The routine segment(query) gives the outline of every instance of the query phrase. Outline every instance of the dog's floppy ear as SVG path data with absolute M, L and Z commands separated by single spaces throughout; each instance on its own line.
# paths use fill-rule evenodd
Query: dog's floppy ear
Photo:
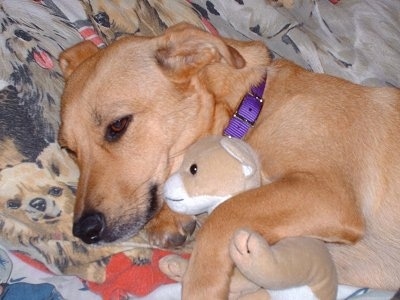
M 236 49 L 228 45 L 220 38 L 204 31 L 192 25 L 181 23 L 167 29 L 164 35 L 161 37 L 163 44 L 156 52 L 156 59 L 159 64 L 167 74 L 177 81 L 185 81 L 205 66 L 217 62 L 223 62 L 234 68 L 239 69 L 245 67 L 245 60 Z
M 95 44 L 89 41 L 84 41 L 77 44 L 61 53 L 59 58 L 59 62 L 61 70 L 65 79 L 67 79 L 80 64 L 87 59 L 92 56 L 99 51 Z

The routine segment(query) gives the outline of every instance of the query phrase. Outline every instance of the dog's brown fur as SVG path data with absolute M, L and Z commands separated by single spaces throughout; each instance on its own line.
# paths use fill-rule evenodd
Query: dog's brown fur
M 196 243 L 184 281 L 183 299 L 225 299 L 232 267 L 228 252 L 229 240 L 235 230 L 243 226 L 258 231 L 271 243 L 288 236 L 310 236 L 333 242 L 330 248 L 337 267 L 340 283 L 381 288 L 397 288 L 400 281 L 400 151 L 400 91 L 393 88 L 367 88 L 333 77 L 309 72 L 285 60 L 271 61 L 267 48 L 261 42 L 242 42 L 219 38 L 185 24 L 172 27 L 162 36 L 151 38 L 130 37 L 119 41 L 83 62 L 68 78 L 63 99 L 60 142 L 74 152 L 81 171 L 75 212 L 78 219 L 85 211 L 95 209 L 105 213 L 107 222 L 104 239 L 109 240 L 136 233 L 140 226 L 133 226 L 135 220 L 144 225 L 149 214 L 149 185 L 162 185 L 168 174 L 176 168 L 185 149 L 200 137 L 210 134 L 221 134 L 228 121 L 244 94 L 267 74 L 267 86 L 264 96 L 264 106 L 259 120 L 246 139 L 260 154 L 264 174 L 273 179 L 271 184 L 243 193 L 219 206 L 204 224 L 196 238 Z M 107 125 L 130 113 L 134 117 L 124 135 L 118 141 L 110 143 L 104 138 Z M 170 225 L 167 231 L 173 229 L 172 222 L 160 214 L 149 232 L 165 243 L 163 221 Z

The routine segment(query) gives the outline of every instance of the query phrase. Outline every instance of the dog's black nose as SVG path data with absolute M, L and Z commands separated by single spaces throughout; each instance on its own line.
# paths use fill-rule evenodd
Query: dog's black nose
M 101 234 L 105 227 L 105 219 L 103 214 L 99 213 L 91 213 L 93 214 L 88 214 L 81 217 L 78 221 L 74 223 L 73 228 L 73 235 L 79 238 L 84 242 L 88 244 L 96 243 L 101 240 Z

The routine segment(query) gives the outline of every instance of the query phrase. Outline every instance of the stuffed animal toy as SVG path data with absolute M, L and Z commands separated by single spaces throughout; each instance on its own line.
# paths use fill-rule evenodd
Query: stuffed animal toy
M 337 289 L 337 279 L 336 270 L 330 255 L 324 243 L 316 239 L 304 237 L 287 238 L 273 245 L 269 245 L 265 239 L 257 233 L 243 229 L 239 229 L 232 238 L 230 248 L 230 255 L 236 266 L 230 287 L 230 299 L 332 299 L 336 299 Z M 164 189 L 164 196 L 169 207 L 178 213 L 197 215 L 205 212 L 210 213 L 222 202 L 243 191 L 272 182 L 267 178 L 262 176 L 258 159 L 256 154 L 248 144 L 238 139 L 219 136 L 211 136 L 202 139 L 189 148 L 185 155 L 179 170 L 166 181 Z M 160 260 L 159 266 L 162 271 L 172 279 L 180 282 L 187 266 L 187 260 L 177 255 L 170 255 Z
M 169 207 L 175 211 L 184 214 L 197 215 L 206 212 L 211 213 L 212 210 L 222 202 L 236 194 L 249 189 L 259 187 L 262 181 L 261 174 L 259 167 L 258 157 L 248 144 L 238 139 L 221 138 L 217 136 L 210 136 L 199 141 L 187 150 L 184 159 L 178 172 L 174 173 L 166 182 L 164 186 L 164 197 Z

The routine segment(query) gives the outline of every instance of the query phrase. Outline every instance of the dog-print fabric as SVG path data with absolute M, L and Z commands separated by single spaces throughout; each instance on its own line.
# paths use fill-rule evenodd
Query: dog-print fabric
M 0 299 L 5 300 L 17 300 L 21 299 L 40 300 L 86 299 L 91 300 L 102 299 L 97 295 L 90 291 L 83 281 L 76 277 L 72 276 L 52 276 L 48 271 L 40 270 L 22 262 L 19 258 L 0 247 Z M 28 275 L 36 275 L 34 276 L 26 276 Z
M 72 235 L 72 223 L 74 199 L 79 169 L 56 142 L 59 123 L 60 98 L 64 84 L 57 60 L 61 51 L 83 40 L 90 40 L 100 48 L 104 47 L 120 36 L 128 34 L 159 34 L 172 24 L 185 21 L 201 25 L 200 19 L 188 2 L 183 0 L 161 5 L 161 1 L 124 1 L 125 11 L 119 6 L 123 1 L 88 1 L 72 0 L 66 1 L 0 0 L 0 204 L 0 244 L 10 251 L 21 253 L 41 263 L 54 274 L 75 275 L 86 282 L 88 287 L 103 295 L 113 295 L 118 283 L 123 293 L 146 294 L 152 285 L 165 283 L 167 279 L 148 264 L 152 257 L 152 252 L 146 240 L 140 235 L 122 244 L 90 247 Z M 134 276 L 122 275 L 122 270 L 137 268 L 144 264 L 152 270 L 147 274 L 158 281 L 144 284 Z M 115 263 L 114 254 L 123 252 L 121 271 L 109 271 Z M 82 297 L 67 297 L 74 300 Z M 37 275 L 26 273 L 28 277 Z
M 66 1 L 44 0 L 0 0 L 0 246 L 13 261 L 12 275 L 2 277 L 0 299 L 18 299 L 17 291 L 37 290 L 46 299 L 118 299 L 127 297 L 149 299 L 179 299 L 179 287 L 170 283 L 158 270 L 156 262 L 165 252 L 151 251 L 144 234 L 123 243 L 98 246 L 87 245 L 72 236 L 72 216 L 78 169 L 68 155 L 57 144 L 60 98 L 64 83 L 57 60 L 61 51 L 83 40 L 90 40 L 101 49 L 124 35 L 157 35 L 173 24 L 184 21 L 200 26 L 214 33 L 238 39 L 266 41 L 275 57 L 284 57 L 316 72 L 326 72 L 361 84 L 400 86 L 400 35 L 399 2 L 392 0 L 330 0 L 259 1 L 241 0 L 179 0 L 173 1 L 151 0 L 70 0 Z M 38 270 L 33 261 L 39 262 L 47 271 Z M 360 289 L 344 290 L 347 296 Z M 14 259 L 16 253 L 25 260 Z M 0 259 L 0 269 L 3 265 L 3 255 Z
M 400 87 L 400 74 L 399 70 L 400 60 L 400 29 L 399 25 L 400 1 L 386 0 L 379 1 L 371 0 L 345 0 L 339 1 L 317 0 L 271 1 L 266 0 L 256 1 L 192 0 L 193 4 L 203 17 L 215 26 L 221 35 L 244 40 L 263 40 L 273 52 L 275 57 L 281 57 L 291 60 L 305 68 L 320 73 L 325 73 L 340 77 L 363 85 L 380 86 L 384 85 Z M 292 7 L 265 5 L 265 3 L 293 2 Z

